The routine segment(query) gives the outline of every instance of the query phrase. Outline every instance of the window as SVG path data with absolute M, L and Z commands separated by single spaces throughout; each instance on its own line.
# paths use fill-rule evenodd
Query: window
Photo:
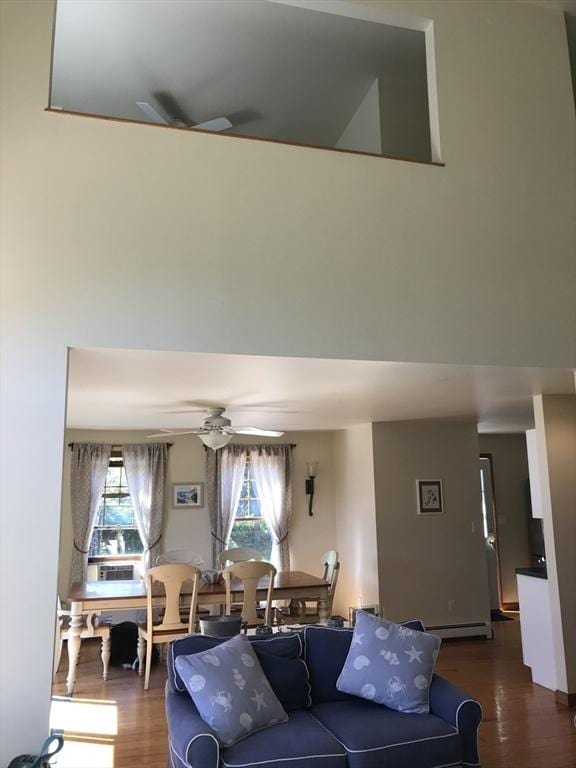
M 261 553 L 264 560 L 270 560 L 272 546 L 272 539 L 268 528 L 261 514 L 261 504 L 256 483 L 252 475 L 252 469 L 249 457 L 246 466 L 242 489 L 228 546 L 233 547 L 247 547 L 255 549 Z
M 134 511 L 124 468 L 121 449 L 114 449 L 111 456 L 100 506 L 97 513 L 95 526 L 92 535 L 89 551 L 89 557 L 112 557 L 120 555 L 140 555 L 143 551 L 143 546 L 136 525 Z

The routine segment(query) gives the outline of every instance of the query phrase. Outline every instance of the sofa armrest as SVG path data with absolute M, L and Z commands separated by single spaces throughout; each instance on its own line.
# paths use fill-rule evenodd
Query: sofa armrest
M 169 751 L 169 768 L 218 768 L 219 760 L 219 744 L 213 731 L 201 718 L 191 698 L 170 692 L 167 686 L 166 693 L 166 716 L 168 725 Z
M 482 708 L 479 702 L 473 699 L 463 691 L 442 677 L 434 675 L 430 690 L 430 713 L 441 718 L 458 729 L 462 739 L 463 751 L 463 766 L 480 766 L 477 743 L 477 732 L 482 719 Z

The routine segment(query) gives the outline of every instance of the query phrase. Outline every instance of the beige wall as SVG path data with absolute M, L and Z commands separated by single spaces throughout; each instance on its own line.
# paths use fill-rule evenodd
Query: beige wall
M 3 0 L 1 10 L 2 216 L 2 537 L 1 652 L 3 669 L 1 763 L 20 752 L 33 751 L 47 732 L 51 673 L 51 643 L 56 595 L 64 426 L 67 347 L 108 347 L 462 363 L 572 367 L 574 356 L 574 116 L 562 13 L 518 2 L 384 1 L 376 7 L 433 18 L 444 168 L 47 113 L 53 2 Z M 9 630 L 25 596 L 35 630 L 23 635 Z M 26 562 L 42 563 L 42 581 L 35 567 L 23 570 L 22 542 L 26 542 Z M 40 493 L 22 493 L 30 484 L 30 466 Z
M 321 558 L 326 549 L 336 549 L 336 524 L 333 512 L 332 495 L 333 478 L 332 432 L 289 432 L 279 442 L 291 442 L 295 444 L 293 474 L 293 515 L 290 539 L 291 565 L 293 569 L 322 575 Z M 169 438 L 172 443 L 169 453 L 162 550 L 181 549 L 193 549 L 203 556 L 207 567 L 211 567 L 211 555 L 212 549 L 209 518 L 207 507 L 200 509 L 172 509 L 169 483 L 191 481 L 205 482 L 205 450 L 200 440 L 192 435 Z M 70 451 L 66 451 L 64 465 L 62 518 L 60 539 L 59 592 L 64 599 L 67 595 L 72 549 L 72 527 L 69 490 L 70 484 Z M 97 442 L 119 444 L 146 442 L 146 432 L 90 430 L 67 430 L 66 442 Z M 306 471 L 308 461 L 319 461 L 319 470 L 312 518 L 308 514 L 308 505 L 304 490 Z M 235 442 L 249 443 L 266 442 L 261 439 L 237 438 Z
M 556 677 L 558 690 L 567 693 L 576 694 L 576 447 L 576 396 L 557 396 L 551 395 L 534 397 L 534 409 L 539 468 L 542 481 L 542 496 L 543 520 L 553 636 L 556 661 Z
M 369 423 L 334 432 L 334 505 L 337 529 L 337 545 L 341 566 L 335 600 L 334 611 L 346 617 L 351 606 L 379 604 L 377 547 L 376 536 L 372 429 Z
M 528 467 L 525 434 L 484 434 L 479 436 L 480 453 L 491 454 L 496 507 L 502 600 L 508 603 L 518 602 L 517 584 L 515 568 L 530 566 L 529 520 L 528 497 Z
M 429 625 L 489 621 L 488 577 L 482 524 L 478 456 L 478 442 L 475 424 L 437 421 L 409 421 L 373 424 L 374 461 L 380 597 L 386 617 L 395 620 L 419 618 Z M 442 479 L 445 513 L 441 515 L 417 515 L 416 479 Z

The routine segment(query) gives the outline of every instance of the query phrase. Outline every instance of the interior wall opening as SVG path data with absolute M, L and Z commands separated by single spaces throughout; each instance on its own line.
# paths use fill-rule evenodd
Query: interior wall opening
M 105 4 L 99 0 L 57 0 L 50 102 L 51 109 L 248 137 L 430 162 L 439 160 L 431 138 L 432 76 L 430 21 L 413 17 L 403 26 L 385 22 L 385 12 L 365 14 L 351 6 L 349 15 L 331 11 L 332 2 L 310 3 L 308 7 L 267 0 L 137 0 L 109 0 Z

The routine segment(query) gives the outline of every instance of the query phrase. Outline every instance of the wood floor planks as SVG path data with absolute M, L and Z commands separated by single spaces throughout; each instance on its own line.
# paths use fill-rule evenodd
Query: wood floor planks
M 530 670 L 522 665 L 519 622 L 496 622 L 494 639 L 445 641 L 438 660 L 437 671 L 481 701 L 484 712 L 484 721 L 479 733 L 480 753 L 483 768 L 576 768 L 576 731 L 573 722 L 575 712 L 556 704 L 554 693 L 531 683 Z M 85 736 L 69 735 L 67 749 L 75 747 L 78 752 L 70 753 L 72 762 L 60 761 L 58 768 L 167 768 L 167 732 L 164 715 L 165 666 L 153 668 L 149 692 L 143 692 L 141 679 L 132 671 L 112 668 L 107 683 L 102 682 L 97 642 L 83 642 L 73 702 L 81 709 L 83 700 L 116 702 L 118 720 L 118 735 Z M 60 697 L 65 694 L 66 654 L 52 691 Z

